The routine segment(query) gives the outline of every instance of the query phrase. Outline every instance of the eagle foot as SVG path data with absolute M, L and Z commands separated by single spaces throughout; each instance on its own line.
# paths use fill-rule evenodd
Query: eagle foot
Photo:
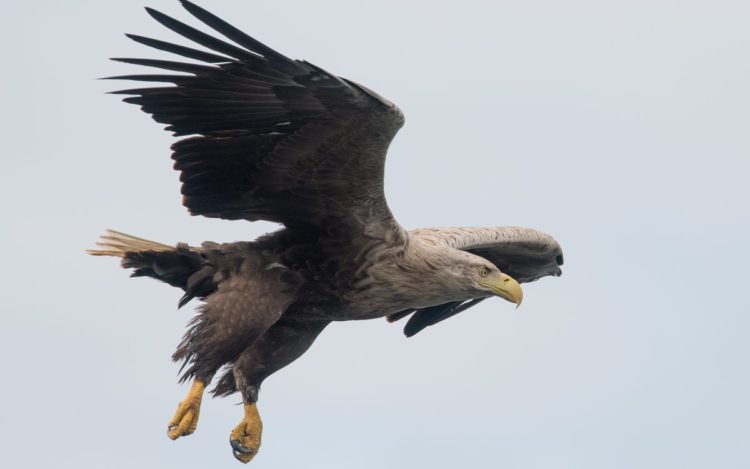
M 204 382 L 200 380 L 195 380 L 188 394 L 185 399 L 181 401 L 175 414 L 168 424 L 168 437 L 174 440 L 182 436 L 186 436 L 191 434 L 196 430 L 197 426 L 203 392 L 205 388 Z
M 236 459 L 243 463 L 247 463 L 251 461 L 257 453 L 260 447 L 262 430 L 262 423 L 255 403 L 244 403 L 245 416 L 242 421 L 234 429 L 230 435 L 230 443 L 233 450 L 233 454 Z

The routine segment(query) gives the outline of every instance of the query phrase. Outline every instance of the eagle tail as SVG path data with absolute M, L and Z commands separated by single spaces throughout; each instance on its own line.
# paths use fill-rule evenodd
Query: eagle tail
M 123 268 L 133 269 L 131 277 L 148 276 L 185 290 L 185 295 L 179 300 L 178 307 L 182 307 L 194 297 L 204 298 L 215 290 L 216 286 L 213 280 L 215 272 L 214 266 L 208 261 L 200 251 L 183 243 L 172 246 L 144 239 L 112 230 L 107 230 L 97 243 L 98 249 L 86 250 L 88 254 L 96 256 L 112 256 L 122 258 L 121 264 Z
M 100 248 L 85 251 L 86 253 L 96 256 L 111 256 L 125 258 L 130 253 L 135 253 L 147 251 L 158 252 L 176 251 L 176 247 L 144 239 L 113 230 L 107 229 L 105 233 L 96 244 Z

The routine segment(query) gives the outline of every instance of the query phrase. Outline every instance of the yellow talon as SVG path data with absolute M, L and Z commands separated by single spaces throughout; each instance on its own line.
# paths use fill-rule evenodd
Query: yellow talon
M 168 424 L 168 437 L 175 441 L 179 437 L 189 435 L 196 431 L 202 397 L 205 387 L 205 383 L 200 380 L 195 380 L 188 394 L 185 399 L 181 401 L 175 414 Z
M 262 423 L 255 403 L 245 403 L 244 406 L 245 415 L 242 421 L 234 429 L 230 435 L 230 443 L 233 449 L 233 453 L 236 459 L 244 463 L 250 462 L 258 452 L 261 443 Z

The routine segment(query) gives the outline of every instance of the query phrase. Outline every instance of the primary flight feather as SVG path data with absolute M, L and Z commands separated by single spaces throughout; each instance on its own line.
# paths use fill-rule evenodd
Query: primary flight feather
M 118 76 L 111 78 L 165 84 L 118 91 L 178 136 L 189 136 L 172 145 L 174 167 L 181 175 L 183 202 L 191 214 L 225 219 L 266 220 L 284 224 L 282 229 L 250 242 L 171 246 L 108 230 L 91 254 L 122 257 L 122 266 L 133 269 L 133 276 L 149 276 L 185 290 L 179 307 L 196 298 L 203 300 L 173 358 L 184 363 L 183 380 L 192 380 L 192 388 L 168 426 L 168 435 L 175 440 L 196 430 L 203 390 L 223 367 L 212 392 L 217 396 L 241 392 L 245 416 L 229 437 L 234 457 L 248 463 L 259 450 L 262 427 L 256 404 L 262 380 L 301 356 L 329 322 L 387 317 L 390 322 L 409 316 L 404 332 L 409 337 L 494 295 L 520 305 L 522 294 L 520 283 L 559 273 L 563 253 L 553 238 L 536 230 L 514 227 L 482 228 L 432 228 L 407 231 L 392 217 L 383 193 L 384 161 L 389 144 L 405 121 L 402 112 L 391 102 L 363 86 L 330 73 L 310 63 L 287 58 L 191 2 L 181 0 L 188 12 L 225 38 L 218 39 L 148 7 L 154 20 L 206 49 L 206 51 L 132 34 L 127 37 L 150 47 L 188 58 L 192 62 L 123 58 L 113 60 L 174 72 Z

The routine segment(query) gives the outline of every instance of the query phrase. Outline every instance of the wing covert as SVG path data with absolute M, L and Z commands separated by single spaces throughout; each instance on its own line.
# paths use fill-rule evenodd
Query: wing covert
M 446 246 L 466 251 L 487 259 L 501 270 L 521 283 L 527 283 L 546 276 L 559 276 L 562 272 L 560 268 L 563 263 L 563 255 L 560 245 L 550 235 L 530 228 L 512 227 L 467 227 L 445 228 L 423 228 L 409 231 L 410 235 L 425 243 Z

